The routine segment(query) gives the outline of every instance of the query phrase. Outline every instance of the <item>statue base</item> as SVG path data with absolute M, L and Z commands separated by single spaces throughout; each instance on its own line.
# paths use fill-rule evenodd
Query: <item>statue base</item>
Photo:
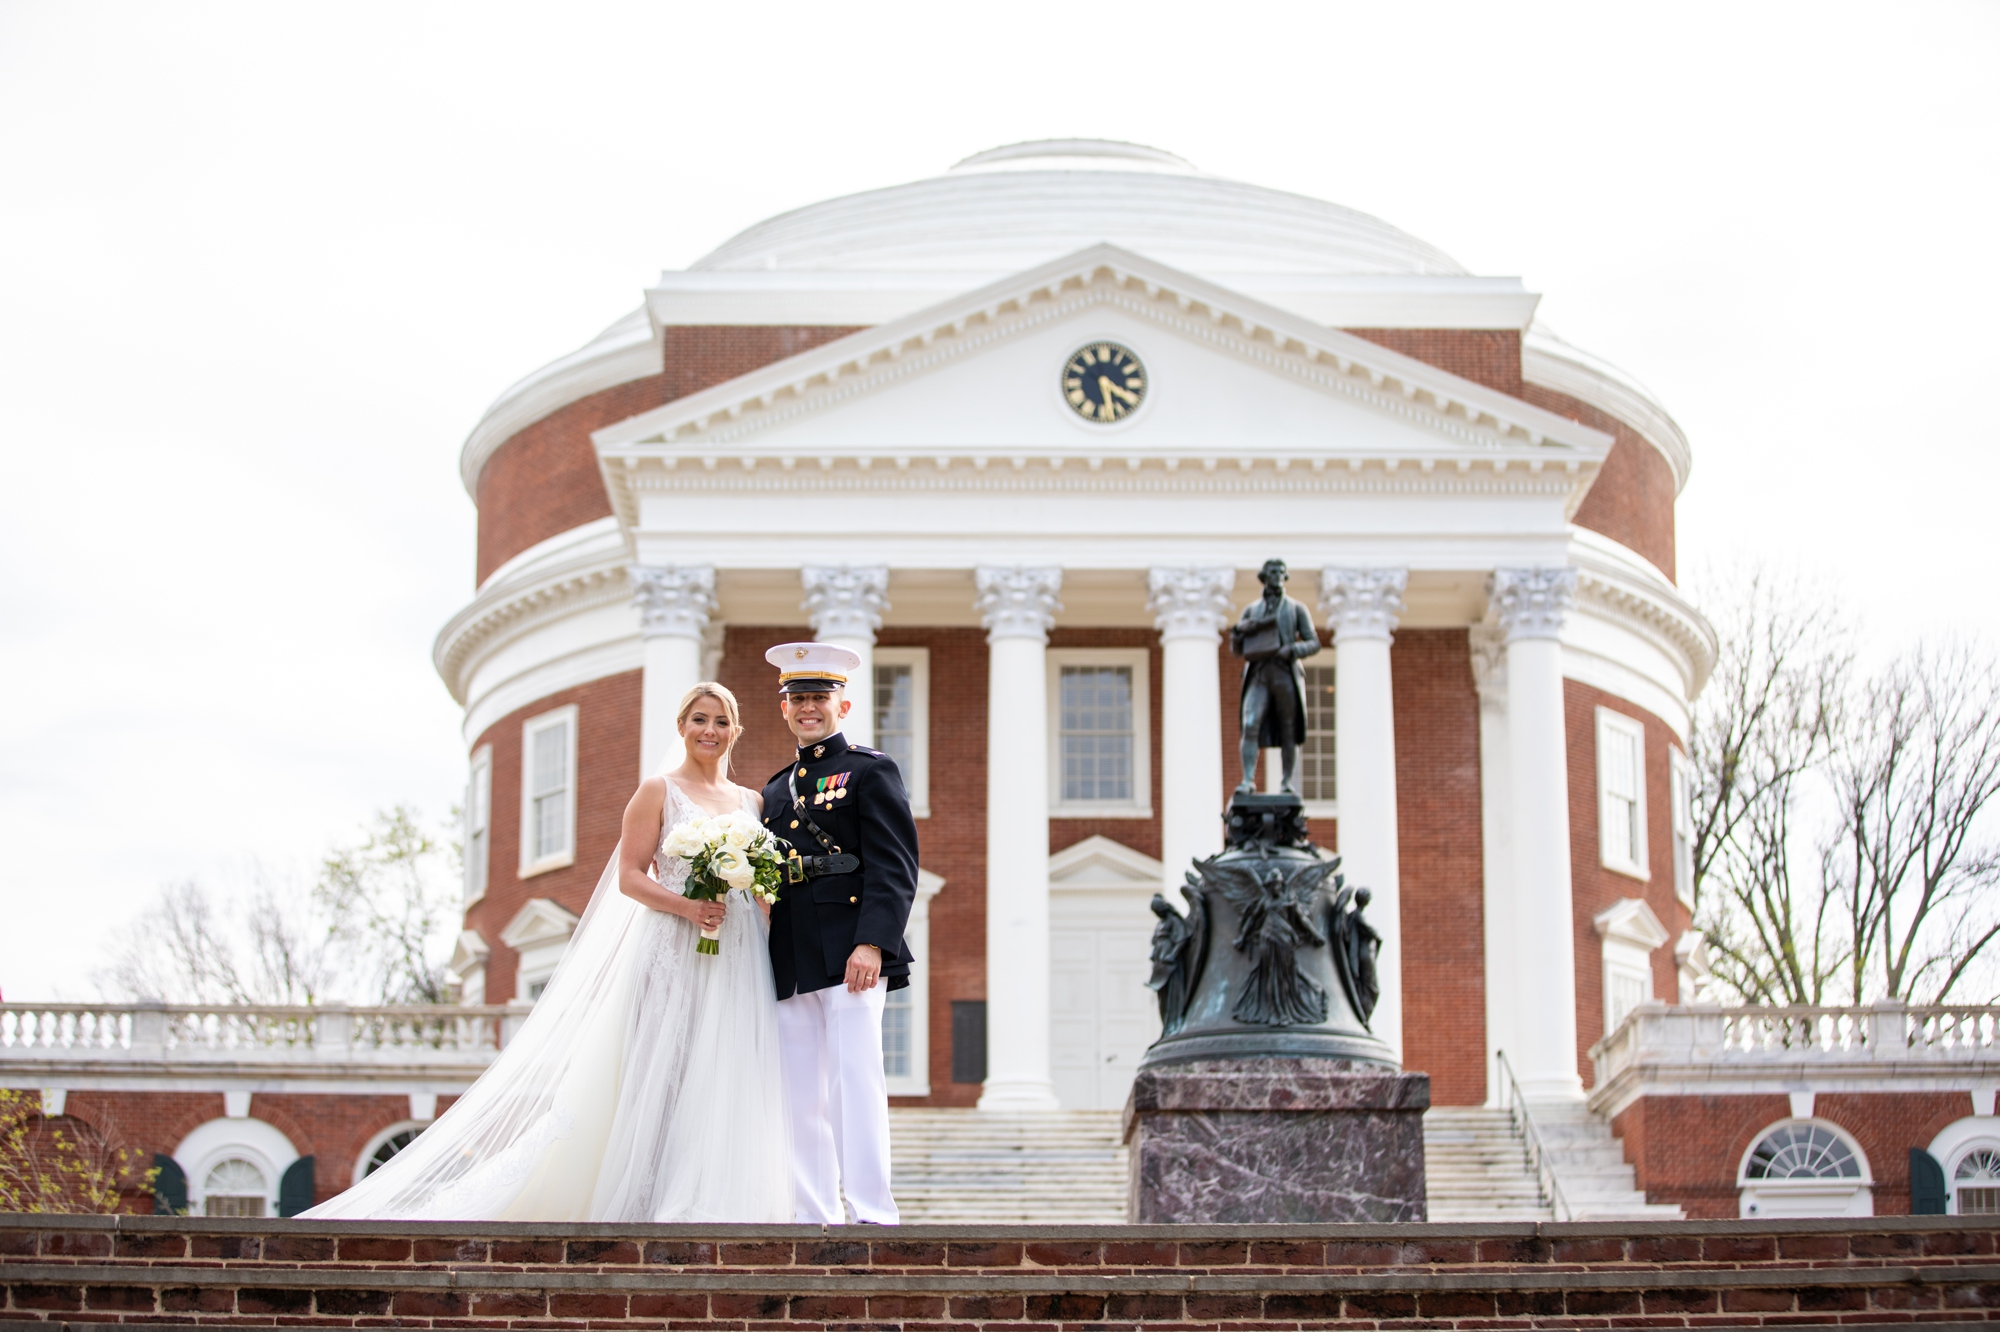
M 1429 1076 L 1340 1059 L 1270 1057 L 1179 1062 L 1140 1069 L 1124 1113 L 1124 1135 L 1131 1162 L 1127 1220 L 1137 1224 L 1213 1224 L 1421 1222 L 1427 1218 L 1422 1117 L 1429 1104 Z

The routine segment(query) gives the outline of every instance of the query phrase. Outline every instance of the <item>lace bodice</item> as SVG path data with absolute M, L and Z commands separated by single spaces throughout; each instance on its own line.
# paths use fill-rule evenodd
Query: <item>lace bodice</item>
M 664 843 L 672 828 L 697 816 L 708 817 L 710 813 L 686 795 L 671 778 L 665 778 L 667 797 L 663 809 L 662 822 L 654 858 L 656 877 L 659 883 L 670 892 L 682 892 L 690 866 L 686 859 L 666 853 Z M 761 802 L 756 793 L 745 790 L 742 811 L 756 817 L 761 816 Z

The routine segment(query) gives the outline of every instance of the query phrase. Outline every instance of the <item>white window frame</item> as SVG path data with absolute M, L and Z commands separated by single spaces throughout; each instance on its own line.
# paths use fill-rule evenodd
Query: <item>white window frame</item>
M 1692 762 L 1678 747 L 1670 747 L 1673 852 L 1675 893 L 1677 898 L 1691 913 L 1694 909 L 1692 846 L 1693 832 L 1692 797 L 1694 774 Z
M 1600 705 L 1596 710 L 1596 738 L 1601 864 L 1607 869 L 1640 880 L 1649 880 L 1647 832 L 1645 737 L 1643 724 L 1636 719 Z M 1611 789 L 1610 747 L 1606 739 L 1613 734 L 1619 734 L 1630 738 L 1633 744 L 1634 764 L 1634 844 L 1630 860 L 1614 845 L 1611 830 L 1614 825 L 1617 799 Z
M 929 973 L 930 939 L 929 919 L 932 900 L 946 883 L 942 877 L 920 867 L 916 894 L 905 930 L 905 939 L 913 955 L 908 986 L 895 994 L 907 995 L 911 1023 L 910 1072 L 907 1076 L 886 1076 L 888 1095 L 924 1097 L 931 1094 L 929 1057 L 930 1005 Z
M 465 881 L 464 904 L 468 908 L 484 898 L 489 885 L 492 838 L 492 803 L 491 798 L 492 748 L 489 744 L 475 750 L 471 757 L 465 811 Z M 483 846 L 475 841 L 482 831 L 484 835 Z M 479 827 L 482 809 L 485 827 Z
M 903 776 L 913 817 L 929 818 L 929 679 L 930 649 L 922 647 L 878 647 L 873 652 L 873 666 L 910 667 L 912 682 L 912 761 Z M 874 704 L 874 680 L 870 678 L 868 703 L 872 711 Z
M 573 864 L 575 860 L 578 753 L 579 749 L 578 706 L 571 704 L 538 715 L 525 721 L 521 733 L 521 787 L 519 877 L 523 879 Z M 532 851 L 535 844 L 533 778 L 533 741 L 541 731 L 566 722 L 569 728 L 565 797 L 568 832 L 568 846 L 561 851 L 534 859 Z
M 1740 1160 L 1736 1174 L 1740 1218 L 1873 1217 L 1873 1182 L 1871 1162 L 1856 1137 L 1842 1126 L 1817 1117 L 1795 1116 L 1765 1125 L 1752 1137 Z M 1860 1171 L 1858 1176 L 1751 1179 L 1746 1172 L 1758 1146 L 1776 1129 L 1788 1125 L 1826 1129 L 1850 1151 Z
M 1151 818 L 1150 703 L 1150 654 L 1146 648 L 1069 648 L 1047 650 L 1046 703 L 1048 747 L 1050 816 L 1055 817 L 1115 818 Z M 1133 684 L 1133 797 L 1129 800 L 1070 801 L 1063 799 L 1060 682 L 1063 667 L 1108 666 L 1131 668 Z

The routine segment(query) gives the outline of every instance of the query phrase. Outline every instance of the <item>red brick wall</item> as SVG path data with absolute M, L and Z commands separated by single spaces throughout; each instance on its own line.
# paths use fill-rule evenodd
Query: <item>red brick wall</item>
M 1522 397 L 1521 334 L 1514 330 L 1398 329 L 1352 328 L 1343 331 L 1515 397 Z
M 284 1134 L 301 1156 L 315 1156 L 315 1201 L 324 1201 L 350 1186 L 362 1150 L 377 1133 L 410 1117 L 408 1095 L 256 1092 L 251 1099 L 250 1118 L 268 1123 Z M 82 1122 L 117 1146 L 141 1153 L 148 1168 L 154 1153 L 170 1154 L 198 1126 L 224 1116 L 224 1098 L 219 1092 L 79 1091 L 68 1094 L 65 1118 Z M 151 1211 L 150 1197 L 134 1197 L 135 1211 Z M 456 1097 L 440 1097 L 439 1112 L 446 1110 Z
M 663 374 L 630 381 L 578 399 L 514 434 L 486 461 L 474 489 L 479 516 L 476 581 L 481 583 L 505 561 L 531 545 L 611 513 L 589 436 L 593 431 L 857 331 L 853 326 L 690 326 L 663 329 Z
M 1655 564 L 1670 579 L 1676 578 L 1675 490 L 1672 470 L 1665 458 L 1632 427 L 1605 412 L 1550 389 L 1527 383 L 1520 394 L 1530 403 L 1615 436 L 1616 442 L 1574 518 L 1577 524 L 1611 537 Z
M 541 698 L 499 720 L 480 736 L 477 745 L 491 745 L 493 754 L 488 888 L 485 897 L 467 913 L 467 927 L 476 930 L 491 948 L 486 967 L 486 1003 L 500 1003 L 514 997 L 517 954 L 498 940 L 500 933 L 530 897 L 550 898 L 571 912 L 581 915 L 619 839 L 622 816 L 640 777 L 641 673 L 633 670 Z M 521 727 L 526 720 L 570 703 L 578 706 L 578 732 L 575 857 L 571 865 L 520 879 L 519 872 L 522 764 Z
M 1739 1211 L 1737 1173 L 1740 1162 L 1763 1131 L 1792 1114 L 1786 1095 L 1644 1096 L 1612 1121 L 1639 1184 L 1650 1202 L 1681 1204 L 1691 1219 L 1735 1218 Z M 1875 1215 L 1909 1214 L 1908 1149 L 1927 1146 L 1949 1124 L 1972 1113 L 1967 1093 L 1903 1093 L 1821 1093 L 1815 1098 L 1814 1116 L 1846 1129 L 1860 1143 L 1874 1181 Z
M 1433 1104 L 1476 1105 L 1485 1100 L 1483 861 L 1478 700 L 1473 681 L 1466 629 L 1398 630 L 1391 651 L 1395 730 L 1403 966 L 1405 1067 L 1430 1074 Z
M 1588 1049 L 1603 1036 L 1602 942 L 1593 925 L 1594 916 L 1623 898 L 1642 898 L 1669 932 L 1669 940 L 1652 953 L 1654 996 L 1667 1003 L 1677 1002 L 1677 973 L 1673 945 L 1691 925 L 1691 918 L 1674 893 L 1673 880 L 1669 747 L 1677 744 L 1665 722 L 1624 700 L 1571 679 L 1565 683 L 1577 1017 L 1578 1062 L 1586 1087 L 1594 1080 Z M 1649 879 L 1642 880 L 1603 867 L 1601 857 L 1595 710 L 1599 705 L 1643 723 Z
M 1671 578 L 1675 576 L 1674 486 L 1671 468 L 1655 448 L 1623 421 L 1559 392 L 1522 380 L 1520 333 L 1510 330 L 1353 329 L 1344 331 L 1615 436 L 1615 445 L 1576 515 L 1577 524 L 1613 538 L 1653 562 Z

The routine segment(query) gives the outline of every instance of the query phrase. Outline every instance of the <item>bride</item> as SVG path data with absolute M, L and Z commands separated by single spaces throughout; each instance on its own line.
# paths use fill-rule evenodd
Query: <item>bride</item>
M 783 1223 L 793 1219 L 792 1177 L 778 1051 L 776 1004 L 764 911 L 741 889 L 714 903 L 682 896 L 688 862 L 663 850 L 667 832 L 694 818 L 742 812 L 757 821 L 762 797 L 728 781 L 728 757 L 741 731 L 737 699 L 722 685 L 707 681 L 688 691 L 676 715 L 687 758 L 675 771 L 644 780 L 625 812 L 620 841 L 557 970 L 520 1030 L 477 1082 L 408 1147 L 353 1188 L 301 1214 L 304 1218 Z M 701 929 L 720 926 L 719 955 L 696 954 Z

